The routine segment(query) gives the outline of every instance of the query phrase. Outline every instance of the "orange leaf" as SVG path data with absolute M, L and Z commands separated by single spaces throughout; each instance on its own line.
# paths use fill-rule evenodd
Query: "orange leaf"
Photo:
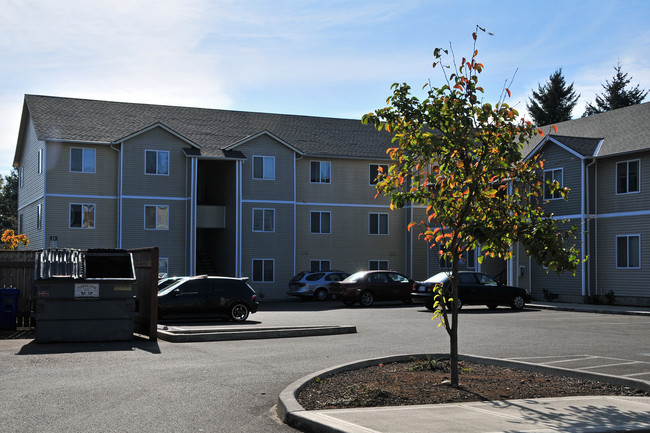
M 511 97 L 511 91 L 507 88 L 505 89 L 509 97 Z
M 552 125 L 552 126 L 557 134 L 558 130 L 558 129 L 556 125 Z
M 542 129 L 538 129 L 538 133 L 543 137 L 544 137 L 544 133 Z

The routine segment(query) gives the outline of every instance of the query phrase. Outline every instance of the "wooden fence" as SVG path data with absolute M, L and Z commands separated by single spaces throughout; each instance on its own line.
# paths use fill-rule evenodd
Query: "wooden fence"
M 157 247 L 130 250 L 133 256 L 136 275 L 135 291 L 137 310 L 134 320 L 134 332 L 148 337 L 155 341 L 157 332 L 157 296 L 158 264 L 159 252 Z M 0 287 L 18 288 L 20 292 L 18 300 L 17 317 L 17 328 L 35 328 L 35 322 L 33 315 L 35 264 L 36 251 L 31 250 L 25 251 L 8 251 L 0 250 Z

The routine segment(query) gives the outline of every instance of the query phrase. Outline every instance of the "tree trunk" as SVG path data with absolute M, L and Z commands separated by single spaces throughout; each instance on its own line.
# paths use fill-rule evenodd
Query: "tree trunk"
M 453 300 L 452 305 L 452 316 L 450 332 L 450 358 L 451 380 L 451 384 L 454 388 L 459 386 L 458 355 L 458 277 L 460 256 L 456 254 L 453 254 L 452 267 L 452 296 Z

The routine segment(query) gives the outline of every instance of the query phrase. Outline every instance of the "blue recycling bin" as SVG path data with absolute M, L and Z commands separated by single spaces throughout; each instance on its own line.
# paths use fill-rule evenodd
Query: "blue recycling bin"
M 8 331 L 16 330 L 16 323 L 18 304 L 19 290 L 15 288 L 2 288 L 0 291 L 0 330 L 10 330 Z

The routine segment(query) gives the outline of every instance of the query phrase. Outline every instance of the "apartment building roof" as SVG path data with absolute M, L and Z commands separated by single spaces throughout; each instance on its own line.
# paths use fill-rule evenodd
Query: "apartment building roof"
M 302 155 L 311 156 L 380 159 L 387 159 L 386 150 L 390 145 L 390 135 L 385 132 L 379 132 L 372 126 L 362 124 L 360 120 L 225 110 L 120 102 L 33 95 L 25 95 L 25 99 L 16 155 L 14 162 L 18 162 L 28 116 L 31 115 L 38 140 L 98 143 L 113 143 L 156 125 L 161 125 L 186 141 L 191 149 L 188 154 L 207 157 L 228 158 L 232 153 L 227 149 L 257 134 L 266 133 L 278 138 Z

